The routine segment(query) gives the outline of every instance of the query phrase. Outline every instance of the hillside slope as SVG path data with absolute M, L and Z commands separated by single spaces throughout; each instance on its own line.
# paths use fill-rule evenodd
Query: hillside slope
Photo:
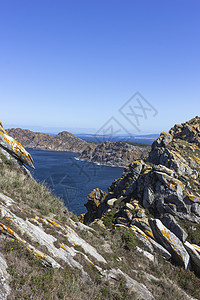
M 25 167 L 17 157 L 12 160 L 12 153 L 2 145 L 0 140 L 0 281 L 0 299 L 90 299 L 174 299 L 199 299 L 200 289 L 200 280 L 190 271 L 178 266 L 174 266 L 166 260 L 171 257 L 169 252 L 156 242 L 154 250 L 150 249 L 148 243 L 144 244 L 138 230 L 134 231 L 127 226 L 116 227 L 112 231 L 109 227 L 110 217 L 104 218 L 104 227 L 107 223 L 107 230 L 103 228 L 101 222 L 95 222 L 90 226 L 80 223 L 76 217 L 67 210 L 59 199 L 53 196 L 45 186 L 39 184 L 30 176 L 29 172 L 25 172 Z M 95 194 L 96 200 L 107 197 L 106 194 L 97 189 L 90 195 L 92 199 Z M 141 217 L 143 212 L 140 208 L 137 213 Z M 109 202 L 111 208 L 114 201 Z M 130 209 L 131 203 L 126 203 Z M 108 213 L 112 213 L 112 208 Z

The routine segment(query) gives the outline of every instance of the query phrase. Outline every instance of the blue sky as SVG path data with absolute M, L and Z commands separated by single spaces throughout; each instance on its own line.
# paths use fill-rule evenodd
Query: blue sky
M 200 104 L 200 0 L 171 0 L 165 1 L 157 0 L 114 0 L 71 1 L 63 0 L 18 0 L 0 1 L 0 86 L 1 120 L 5 126 L 15 126 L 32 129 L 45 128 L 50 131 L 57 128 L 69 130 L 73 132 L 95 132 L 113 116 L 132 134 L 153 133 L 167 131 L 176 123 L 184 122 L 199 114 Z M 119 111 L 122 105 L 138 90 L 158 112 L 154 118 L 151 114 L 145 119 L 140 119 L 140 133 L 132 125 Z

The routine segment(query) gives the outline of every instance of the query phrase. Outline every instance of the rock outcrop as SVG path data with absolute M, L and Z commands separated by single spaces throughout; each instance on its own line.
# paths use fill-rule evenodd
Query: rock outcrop
M 195 270 L 198 275 L 200 275 L 200 247 L 196 245 L 192 244 L 188 243 L 190 242 L 185 242 L 185 244 L 184 244 L 186 249 L 190 255 L 191 259 L 191 263 L 192 263 Z
M 150 219 L 149 221 L 155 238 L 161 245 L 171 253 L 173 259 L 177 264 L 182 265 L 183 265 L 185 269 L 189 269 L 190 267 L 190 257 L 179 238 L 164 226 L 160 220 L 156 219 L 154 220 Z
M 7 158 L 8 159 L 15 161 L 17 160 L 18 162 L 20 161 L 25 164 L 31 167 L 32 168 L 34 168 L 33 163 L 32 157 L 31 156 L 24 148 L 20 143 L 10 136 L 8 134 L 4 129 L 2 124 L 0 121 L 0 150 Z
M 135 233 L 142 238 L 144 243 L 149 244 L 149 249 L 154 246 L 152 240 L 163 247 L 172 257 L 172 261 L 187 268 L 191 268 L 191 260 L 193 270 L 199 269 L 199 260 L 198 243 L 200 243 L 200 233 L 199 229 L 200 217 L 200 195 L 199 191 L 200 185 L 200 118 L 198 117 L 180 125 L 176 125 L 167 133 L 163 132 L 153 144 L 147 160 L 135 160 L 125 168 L 122 177 L 114 181 L 108 189 L 108 194 L 103 197 L 94 210 L 91 202 L 96 200 L 89 198 L 90 205 L 86 204 L 88 211 L 82 218 L 87 224 L 95 221 L 97 224 L 99 219 L 105 225 L 109 224 L 107 221 L 110 217 L 112 227 L 121 226 L 134 229 Z M 194 235 L 189 235 L 190 229 L 187 233 L 187 228 L 194 228 L 196 232 L 194 242 Z M 189 247 L 189 242 L 193 239 L 193 245 Z

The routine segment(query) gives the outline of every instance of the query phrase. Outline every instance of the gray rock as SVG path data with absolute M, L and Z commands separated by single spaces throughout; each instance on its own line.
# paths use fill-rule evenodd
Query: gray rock
M 193 204 L 192 204 L 191 208 L 191 212 L 198 216 L 199 218 L 200 216 L 200 204 L 199 203 L 195 203 Z
M 184 247 L 182 242 L 179 239 L 179 238 L 163 225 L 161 221 L 158 219 L 152 220 L 154 219 L 149 219 L 149 223 L 152 229 L 154 236 L 156 239 L 158 243 L 159 243 L 166 249 L 171 253 L 172 257 L 173 260 L 180 265 L 184 266 L 185 270 L 190 268 L 190 258 L 188 253 Z
M 140 247 L 136 246 L 136 250 L 141 253 L 147 258 L 151 261 L 154 262 L 155 260 L 155 256 L 149 252 L 142 249 Z
M 135 209 L 133 205 L 129 203 L 126 203 L 126 207 L 132 211 L 136 210 Z
M 4 149 L 10 154 L 18 160 L 22 162 L 32 168 L 34 168 L 33 163 L 32 157 L 31 156 L 25 149 L 22 145 L 6 133 L 6 132 L 3 128 L 1 123 L 0 125 L 1 134 L 0 137 L 0 146 L 3 150 Z
M 189 254 L 190 254 L 192 265 L 197 274 L 200 275 L 200 247 L 194 244 L 190 244 L 190 243 L 186 241 L 184 244 Z
M 150 186 L 146 186 L 144 190 L 143 199 L 143 204 L 144 208 L 149 208 L 153 202 L 155 197 L 153 191 Z
M 107 202 L 107 204 L 109 207 L 113 207 L 115 202 L 117 201 L 117 198 L 111 198 L 113 199 L 109 199 Z
M 151 232 L 151 228 L 150 227 L 146 221 L 146 218 L 141 219 L 139 218 L 133 218 L 131 223 L 132 225 L 137 227 L 141 229 L 142 231 L 146 231 Z
M 141 230 L 136 226 L 132 226 L 131 228 L 135 233 L 136 235 L 144 245 L 148 248 L 151 253 L 154 253 L 154 251 L 158 252 L 161 256 L 167 260 L 169 260 L 171 258 L 171 254 L 161 245 L 154 240 L 148 236 Z
M 165 166 L 161 165 L 155 165 L 154 168 L 155 171 L 165 173 L 170 176 L 174 176 L 174 171 L 170 169 Z
M 7 270 L 7 266 L 8 267 L 6 262 L 5 259 L 1 253 L 0 254 L 0 300 L 3 300 L 7 299 L 7 298 L 10 293 L 9 281 L 9 277 L 10 277 L 6 270 Z
M 177 187 L 177 194 L 178 198 L 182 200 L 183 198 L 183 190 L 180 184 L 178 184 Z
M 127 289 L 138 294 L 139 296 L 138 300 L 139 299 L 148 300 L 154 299 L 153 295 L 151 293 L 144 284 L 138 282 L 123 272 L 119 269 L 110 269 L 112 270 L 107 270 L 103 272 L 104 277 L 105 276 L 107 280 L 113 279 L 116 280 L 114 281 L 119 280 L 119 276 L 123 276 L 124 277 L 126 281 L 125 285 Z
M 186 233 L 184 229 L 182 229 L 180 225 L 179 225 L 174 217 L 170 215 L 166 215 L 161 219 L 163 220 L 161 220 L 164 225 L 173 233 L 183 242 L 187 239 L 188 234 Z
M 167 204 L 171 203 L 176 205 L 176 211 L 179 212 L 186 214 L 189 212 L 189 209 L 182 199 L 180 199 L 175 193 L 173 194 L 172 194 L 166 197 L 165 202 L 169 203 Z
M 173 177 L 172 176 L 162 172 L 155 171 L 154 173 L 155 173 L 158 179 L 159 180 L 165 185 L 172 181 L 173 179 Z

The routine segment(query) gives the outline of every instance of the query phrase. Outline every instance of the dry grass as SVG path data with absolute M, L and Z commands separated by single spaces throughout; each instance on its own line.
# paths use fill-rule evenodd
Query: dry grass
M 32 178 L 25 175 L 20 169 L 9 163 L 10 164 L 0 164 L 0 191 L 6 195 L 10 197 L 20 204 L 21 208 L 28 208 L 30 213 L 30 207 L 34 212 L 38 212 L 39 215 L 46 216 L 50 214 L 58 215 L 60 219 L 70 216 L 70 214 L 67 209 L 64 205 L 63 202 L 53 195 L 49 189 L 44 185 L 39 184 Z
M 0 236 L 0 252 L 3 253 L 8 264 L 8 271 L 11 276 L 11 283 L 12 291 L 8 300 L 21 299 L 33 299 L 37 300 L 56 299 L 82 299 L 93 300 L 108 299 L 112 300 L 129 299 L 139 299 L 137 295 L 129 292 L 125 287 L 125 283 L 123 277 L 116 281 L 104 281 L 101 277 L 97 269 L 90 265 L 81 254 L 77 255 L 76 259 L 82 263 L 85 269 L 89 274 L 92 280 L 90 284 L 83 282 L 80 271 L 76 269 L 72 270 L 68 265 L 62 263 L 63 269 L 56 269 L 44 268 L 39 260 L 33 257 L 30 253 L 24 246 L 16 241 Z M 137 252 L 135 246 L 144 247 L 126 230 L 106 230 L 94 224 L 94 232 L 89 232 L 77 229 L 78 233 L 82 238 L 95 247 L 100 254 L 107 260 L 108 265 L 98 265 L 104 268 L 119 268 L 131 277 L 144 284 L 152 293 L 156 299 L 184 299 L 183 295 L 177 288 L 176 284 L 186 291 L 190 295 L 198 299 L 200 294 L 200 281 L 192 272 L 186 271 L 179 267 L 174 266 L 169 262 L 157 257 L 158 263 L 152 263 L 140 253 Z M 28 211 L 29 217 L 40 216 L 53 216 L 62 224 L 69 223 L 69 217 L 76 219 L 67 209 L 59 199 L 58 199 L 43 185 L 38 184 L 35 180 L 24 175 L 21 171 L 5 161 L 0 166 L 0 191 L 13 199 L 18 203 L 19 207 L 25 209 L 26 213 L 19 209 L 15 209 L 15 213 L 21 217 L 26 219 Z M 58 247 L 62 243 L 67 243 L 65 237 L 61 235 L 57 236 L 53 229 L 44 225 L 44 230 L 57 238 Z M 149 281 L 146 277 L 146 273 L 151 274 L 160 279 L 159 281 Z M 109 253 L 103 245 L 106 243 L 109 247 Z M 84 252 L 79 246 L 77 251 Z M 170 284 L 169 279 L 175 283 L 175 285 Z M 34 245 L 42 249 L 39 245 Z M 92 257 L 93 262 L 97 263 Z
M 8 300 L 25 299 L 35 299 L 39 300 L 54 299 L 71 299 L 75 300 L 82 299 L 84 300 L 89 299 L 111 299 L 116 300 L 125 299 L 129 300 L 134 299 L 139 299 L 137 296 L 130 292 L 125 288 L 124 281 L 120 277 L 118 282 L 104 282 L 100 280 L 97 270 L 93 270 L 93 266 L 85 266 L 93 278 L 93 282 L 89 284 L 88 283 L 84 283 L 81 277 L 80 271 L 76 269 L 72 270 L 67 264 L 63 269 L 58 269 L 44 268 L 39 261 L 30 254 L 22 245 L 15 241 L 0 239 L 0 249 L 4 254 L 8 263 L 8 270 L 7 270 L 11 277 L 10 285 L 12 289 L 12 293 L 8 298 Z

